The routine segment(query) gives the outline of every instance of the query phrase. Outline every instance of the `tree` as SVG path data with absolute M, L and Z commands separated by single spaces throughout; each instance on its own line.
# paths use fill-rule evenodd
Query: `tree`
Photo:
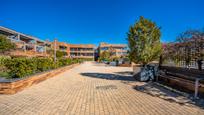
M 68 55 L 67 54 L 66 52 L 57 50 L 56 53 L 56 57 L 58 58 L 62 58 Z M 49 49 L 48 51 L 47 49 L 47 53 L 51 56 L 53 57 L 54 55 L 54 50 L 53 49 Z
M 202 59 L 204 55 L 203 49 L 204 43 L 204 31 L 202 30 L 188 30 L 182 33 L 177 37 L 176 42 L 180 43 L 181 44 L 180 47 L 184 49 L 184 50 L 181 55 L 183 55 L 184 59 L 186 63 L 186 66 L 188 66 L 191 60 L 192 62 L 193 60 L 197 61 L 198 67 L 200 71 L 202 68 Z
M 102 61 L 102 60 L 105 61 L 103 60 L 110 61 L 110 59 L 111 55 L 109 51 L 104 51 L 100 53 L 100 57 L 99 60 Z
M 14 43 L 12 43 L 8 38 L 7 40 L 6 36 L 2 35 L 0 35 L 0 52 L 3 53 L 12 49 L 16 49 L 14 48 L 16 47 Z
M 57 58 L 61 58 L 67 55 L 67 53 L 62 51 L 58 51 L 57 50 L 56 55 Z
M 160 41 L 161 31 L 160 33 L 160 28 L 153 22 L 149 20 L 144 18 L 145 17 L 140 17 L 139 21 L 138 21 L 132 26 L 131 26 L 127 35 L 128 36 L 127 41 L 128 39 L 129 53 L 129 59 L 135 63 L 143 64 L 143 66 L 154 60 L 158 59 L 161 53 L 162 49 L 162 45 Z

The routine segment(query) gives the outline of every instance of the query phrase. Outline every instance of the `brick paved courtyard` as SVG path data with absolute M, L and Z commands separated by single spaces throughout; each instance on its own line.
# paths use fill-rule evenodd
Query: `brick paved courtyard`
M 133 78 L 125 74 L 129 72 L 133 68 L 125 67 L 112 67 L 94 63 L 87 62 L 52 78 L 26 89 L 14 95 L 0 95 L 0 115 L 16 115 L 14 114 L 23 115 L 36 114 L 45 115 L 50 114 L 57 115 L 55 114 L 62 115 L 66 114 L 79 115 L 120 115 L 118 114 L 124 115 L 128 114 L 133 115 L 204 115 L 203 110 L 197 107 L 193 107 L 179 104 L 163 100 L 138 91 L 132 88 L 133 87 L 124 83 L 126 82 L 133 81 Z

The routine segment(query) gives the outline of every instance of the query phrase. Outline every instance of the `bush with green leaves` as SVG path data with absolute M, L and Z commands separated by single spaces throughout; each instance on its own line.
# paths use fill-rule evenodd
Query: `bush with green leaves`
M 8 73 L 11 79 L 12 78 L 20 78 L 31 75 L 36 73 L 45 71 L 53 69 L 64 66 L 76 63 L 80 63 L 84 60 L 80 59 L 76 59 L 62 58 L 57 60 L 56 63 L 55 63 L 53 58 L 29 58 L 22 57 L 18 58 L 8 58 L 4 60 L 4 64 L 7 69 L 8 69 Z
M 5 63 L 5 66 L 8 68 L 10 77 L 15 78 L 20 78 L 25 76 L 30 75 L 36 72 L 37 70 L 37 66 L 36 61 L 38 61 L 31 58 L 14 58 L 12 59 L 7 59 Z
M 10 59 L 10 57 L 8 56 L 0 56 L 0 66 L 4 66 L 5 65 L 5 61 L 8 59 Z
M 73 61 L 69 58 L 62 58 L 58 60 L 58 64 L 59 66 L 63 66 L 70 65 L 72 62 Z
M 15 49 L 16 45 L 10 41 L 10 40 L 6 38 L 6 36 L 0 34 L 0 52 L 3 53 L 6 51 L 13 49 Z
M 35 61 L 36 59 L 37 71 L 37 72 L 41 72 L 56 68 L 58 67 L 56 66 L 55 65 L 54 60 L 51 58 L 34 58 Z
M 7 56 L 0 56 L 0 77 L 9 77 L 8 73 L 7 69 L 8 70 L 5 65 L 6 60 L 11 58 Z

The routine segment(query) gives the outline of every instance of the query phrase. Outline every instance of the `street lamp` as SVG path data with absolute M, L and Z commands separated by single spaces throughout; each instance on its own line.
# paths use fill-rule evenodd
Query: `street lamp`
M 56 49 L 57 45 L 56 47 L 57 43 L 57 39 L 55 37 L 54 42 L 54 61 L 56 65 Z

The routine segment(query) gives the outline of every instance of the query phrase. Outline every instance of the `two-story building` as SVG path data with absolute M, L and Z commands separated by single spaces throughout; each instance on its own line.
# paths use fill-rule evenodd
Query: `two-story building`
M 83 58 L 87 59 L 94 60 L 94 50 L 95 46 L 91 44 L 69 44 L 70 52 L 70 57 L 73 58 Z
M 55 42 L 52 42 L 52 48 L 54 49 L 56 47 L 56 50 L 60 51 L 65 53 L 65 57 L 72 58 L 78 58 L 87 59 L 94 60 L 94 50 L 95 46 L 91 44 L 70 44 L 62 42 L 56 42 L 56 46 L 55 46 Z
M 105 51 L 110 52 L 111 52 L 112 55 L 116 57 L 122 57 L 127 56 L 127 45 L 125 44 L 110 44 L 103 42 L 102 41 L 99 45 L 98 49 L 99 51 L 99 56 L 100 58 L 100 54 Z

